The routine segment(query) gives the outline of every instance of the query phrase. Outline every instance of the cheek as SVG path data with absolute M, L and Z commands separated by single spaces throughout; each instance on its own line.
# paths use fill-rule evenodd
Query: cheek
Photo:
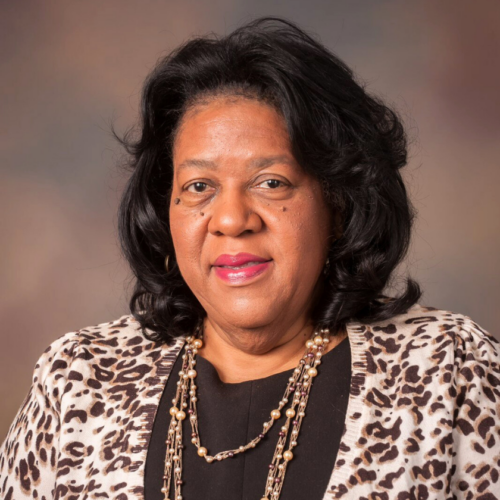
M 176 259 L 183 275 L 194 267 L 198 268 L 204 239 L 203 236 L 205 232 L 204 225 L 204 221 L 197 221 L 194 215 L 188 215 L 184 216 L 179 216 L 171 217 L 170 222 L 170 226 L 172 238 L 176 255 Z
M 328 223 L 325 219 L 325 215 L 312 207 L 305 206 L 295 211 L 290 210 L 287 219 L 282 219 L 275 224 L 275 237 L 274 248 L 280 253 L 275 255 L 286 265 L 285 273 L 299 280 L 313 278 L 323 266 L 326 259 L 328 236 Z

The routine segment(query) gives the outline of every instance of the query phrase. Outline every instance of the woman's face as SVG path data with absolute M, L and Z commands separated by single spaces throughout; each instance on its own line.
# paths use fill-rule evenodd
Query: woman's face
M 211 319 L 223 326 L 249 329 L 289 323 L 291 318 L 307 317 L 313 294 L 325 263 L 332 225 L 332 216 L 324 200 L 319 182 L 305 173 L 295 160 L 284 120 L 273 108 L 254 100 L 219 98 L 188 111 L 175 138 L 173 154 L 174 171 L 172 196 L 170 202 L 170 224 L 177 262 L 182 276 Z M 234 260 L 236 254 L 252 254 L 242 256 L 242 261 Z

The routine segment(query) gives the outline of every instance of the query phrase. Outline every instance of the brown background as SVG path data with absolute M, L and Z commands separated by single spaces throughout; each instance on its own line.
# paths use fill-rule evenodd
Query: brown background
M 500 2 L 443 0 L 372 1 L 298 0 L 78 1 L 48 0 L 43 2 L 7 1 L 0 2 L 1 67 L 0 90 L 0 319 L 1 331 L 0 376 L 0 441 L 27 391 L 35 361 L 50 342 L 65 332 L 114 319 L 127 312 L 128 273 L 119 255 L 116 239 L 116 207 L 125 179 L 115 165 L 122 154 L 109 133 L 111 120 L 122 131 L 135 122 L 141 83 L 157 59 L 191 36 L 212 31 L 223 34 L 258 15 L 282 15 L 314 32 L 358 73 L 369 89 L 394 104 L 405 119 L 412 142 L 411 160 L 405 176 L 419 215 L 407 267 L 426 290 L 421 303 L 466 314 L 495 335 L 499 336 L 500 206 L 497 193 L 500 182 L 500 92 Z

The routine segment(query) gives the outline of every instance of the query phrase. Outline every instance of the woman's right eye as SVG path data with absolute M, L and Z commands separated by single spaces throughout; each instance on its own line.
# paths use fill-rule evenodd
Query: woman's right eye
M 190 192 L 200 193 L 204 192 L 207 186 L 208 186 L 206 183 L 197 181 L 193 183 L 186 187 L 186 190 Z

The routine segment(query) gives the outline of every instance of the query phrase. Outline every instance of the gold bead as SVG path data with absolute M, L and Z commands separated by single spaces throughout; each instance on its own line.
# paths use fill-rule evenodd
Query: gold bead
M 184 411 L 178 411 L 176 414 L 176 419 L 179 420 L 184 420 L 186 417 L 186 415 Z
M 319 346 L 323 344 L 323 338 L 319 335 L 314 337 L 314 343 Z
M 288 461 L 292 460 L 293 456 L 293 454 L 292 452 L 288 450 L 283 453 L 283 456 L 284 460 Z
M 308 371 L 308 375 L 311 377 L 315 377 L 318 373 L 316 368 L 310 368 Z
M 306 342 L 306 346 L 307 348 L 311 348 L 314 344 L 313 340 L 309 340 L 307 341 Z
M 171 416 L 175 416 L 178 412 L 179 411 L 177 407 L 174 406 L 170 408 L 169 412 Z
M 200 457 L 202 457 L 206 456 L 207 453 L 207 449 L 204 447 L 199 447 L 197 452 Z
M 275 409 L 276 410 L 272 410 L 271 413 L 272 418 L 276 420 L 280 418 L 281 414 L 281 412 L 279 410 Z
M 295 410 L 294 410 L 290 408 L 286 410 L 286 416 L 289 418 L 293 418 L 295 415 Z
M 212 463 L 214 459 L 214 458 L 210 456 L 206 456 L 205 458 L 207 462 L 208 463 Z
M 188 378 L 194 379 L 195 377 L 196 379 L 197 374 L 196 370 L 189 370 L 187 374 Z
M 203 344 L 203 341 L 200 339 L 195 339 L 193 342 L 193 346 L 198 349 L 202 348 Z

